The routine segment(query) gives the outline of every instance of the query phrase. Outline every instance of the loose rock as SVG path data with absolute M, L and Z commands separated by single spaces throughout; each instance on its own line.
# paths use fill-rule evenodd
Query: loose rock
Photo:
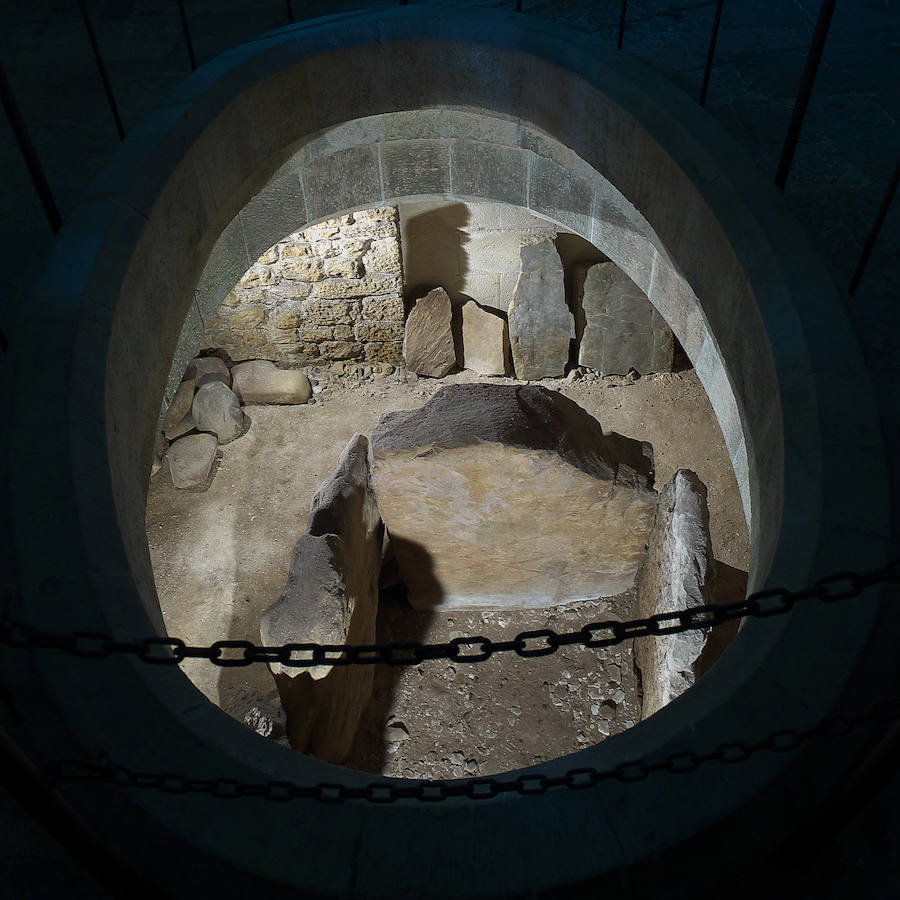
M 462 319 L 464 367 L 487 376 L 495 375 L 502 376 L 508 374 L 509 370 L 508 362 L 510 351 L 508 327 L 503 318 L 482 308 L 474 301 L 468 301 L 462 308 Z
M 196 378 L 186 377 L 177 388 L 163 421 L 163 431 L 168 432 L 175 429 L 190 412 L 195 391 Z M 171 436 L 167 434 L 170 440 L 178 435 Z
M 221 381 L 212 381 L 201 387 L 195 394 L 191 412 L 198 431 L 216 434 L 219 445 L 227 443 L 242 435 L 243 419 L 237 396 Z
M 523 246 L 520 252 L 521 268 L 508 312 L 510 343 L 516 377 L 525 380 L 562 376 L 569 356 L 569 342 L 574 336 L 574 321 L 565 301 L 564 273 L 560 258 L 552 241 L 545 240 Z
M 208 357 L 198 357 L 192 360 L 189 364 L 186 371 L 186 377 L 193 377 L 198 389 L 208 383 L 219 381 L 231 389 L 232 383 L 232 376 L 223 360 L 214 356 Z
M 232 370 L 234 390 L 242 403 L 293 404 L 307 403 L 312 394 L 312 388 L 306 374 L 297 370 L 284 370 L 277 368 L 273 362 L 266 360 L 252 360 L 235 365 Z
M 174 486 L 182 490 L 202 487 L 207 481 L 215 456 L 217 444 L 216 437 L 210 433 L 184 436 L 173 443 L 168 447 L 167 456 Z
M 407 319 L 403 343 L 403 356 L 408 369 L 420 375 L 439 377 L 447 375 L 456 364 L 456 357 L 451 326 L 452 310 L 450 298 L 443 288 L 436 288 L 416 302 Z
M 570 399 L 538 386 L 462 384 L 443 387 L 421 409 L 384 415 L 370 435 L 371 481 L 411 603 L 418 609 L 454 607 L 540 607 L 620 593 L 632 586 L 657 504 L 652 485 L 652 448 L 616 434 L 604 435 L 599 423 Z

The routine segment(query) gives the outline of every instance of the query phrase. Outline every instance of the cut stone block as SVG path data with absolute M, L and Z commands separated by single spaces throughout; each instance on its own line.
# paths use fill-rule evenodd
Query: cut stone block
M 412 606 L 418 609 L 465 607 L 530 608 L 613 595 L 632 587 L 656 508 L 651 445 L 613 434 L 604 435 L 599 423 L 570 399 L 538 386 L 466 384 L 443 387 L 423 408 L 384 415 L 371 434 L 369 454 L 372 484 Z
M 586 267 L 578 266 L 574 274 L 574 285 L 576 316 L 576 332 L 580 339 L 578 360 L 580 365 L 594 369 L 603 375 L 612 374 L 626 375 L 632 367 L 642 374 L 671 371 L 673 362 L 674 340 L 671 330 L 641 289 L 613 262 L 605 262 Z
M 216 437 L 210 433 L 184 436 L 173 443 L 168 448 L 167 457 L 174 486 L 179 489 L 186 490 L 202 487 L 208 479 L 215 456 L 217 444 Z
M 408 369 L 420 375 L 435 377 L 442 377 L 449 373 L 456 363 L 456 356 L 452 332 L 452 310 L 450 298 L 443 288 L 436 288 L 416 302 L 407 319 L 403 343 L 403 355 Z
M 682 468 L 660 495 L 655 521 L 649 537 L 647 556 L 637 577 L 637 610 L 640 617 L 692 608 L 711 603 L 714 563 L 710 538 L 706 488 L 694 472 Z M 642 718 L 650 716 L 688 689 L 695 681 L 694 665 L 706 644 L 708 634 L 698 630 L 660 637 L 648 637 L 635 641 L 635 658 L 641 672 L 643 696 Z
M 508 327 L 506 321 L 500 316 L 483 309 L 474 301 L 469 301 L 462 308 L 462 322 L 464 367 L 487 376 L 508 374 L 509 344 Z
M 284 370 L 277 368 L 273 362 L 266 360 L 252 360 L 233 366 L 232 373 L 235 393 L 243 403 L 292 404 L 302 404 L 307 402 L 312 394 L 310 382 L 305 374 L 296 370 Z
M 264 612 L 259 630 L 264 644 L 301 642 L 369 644 L 374 642 L 383 537 L 383 525 L 369 485 L 366 437 L 357 434 L 348 444 L 331 479 L 322 486 L 313 499 L 307 533 L 297 542 L 292 557 L 288 582 L 279 600 Z M 341 762 L 349 753 L 361 716 L 371 695 L 375 670 L 370 666 L 319 666 L 308 669 L 285 667 L 277 663 L 269 664 L 287 716 L 287 731 L 292 748 L 332 762 Z
M 569 343 L 574 334 L 574 319 L 566 304 L 563 267 L 555 246 L 549 239 L 523 246 L 520 252 L 521 268 L 508 311 L 509 333 L 514 368 L 517 379 L 529 380 L 562 376 L 569 358 Z
M 228 443 L 241 435 L 243 426 L 243 418 L 237 397 L 226 385 L 219 381 L 211 381 L 199 389 L 195 394 L 191 411 L 196 426 L 199 431 L 215 434 L 219 444 Z

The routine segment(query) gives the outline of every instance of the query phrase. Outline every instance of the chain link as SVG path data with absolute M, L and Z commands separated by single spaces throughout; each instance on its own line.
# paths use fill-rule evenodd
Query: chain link
M 306 668 L 325 665 L 332 666 L 385 664 L 403 666 L 441 659 L 465 663 L 480 663 L 498 653 L 513 652 L 524 659 L 554 654 L 560 647 L 575 645 L 591 648 L 611 647 L 636 638 L 668 635 L 713 628 L 726 622 L 746 618 L 766 618 L 790 612 L 798 602 L 813 599 L 828 603 L 853 598 L 875 584 L 900 582 L 900 558 L 882 568 L 864 573 L 838 572 L 819 579 L 812 587 L 793 592 L 783 588 L 767 589 L 730 604 L 701 606 L 624 621 L 610 620 L 588 624 L 577 631 L 558 633 L 548 628 L 523 632 L 509 640 L 496 641 L 483 636 L 457 637 L 446 643 L 428 644 L 409 642 L 363 645 L 292 643 L 279 646 L 261 646 L 245 640 L 217 640 L 209 646 L 190 646 L 180 638 L 153 636 L 137 641 L 118 641 L 107 635 L 90 632 L 56 633 L 42 632 L 26 624 L 7 618 L 0 619 L 0 642 L 20 649 L 52 649 L 85 659 L 102 659 L 126 653 L 152 665 L 176 665 L 187 659 L 204 659 L 219 667 L 242 667 L 259 663 L 277 663 L 285 667 Z
M 605 781 L 628 783 L 643 781 L 656 773 L 681 774 L 691 773 L 711 762 L 732 765 L 745 762 L 757 754 L 795 752 L 810 740 L 839 738 L 863 725 L 900 720 L 900 697 L 890 697 L 857 714 L 831 716 L 810 727 L 779 730 L 758 741 L 728 741 L 706 752 L 677 751 L 658 761 L 631 760 L 607 769 L 588 767 L 575 768 L 558 775 L 536 772 L 503 778 L 485 777 L 448 781 L 421 781 L 410 783 L 377 780 L 361 787 L 332 783 L 300 785 L 285 781 L 246 783 L 227 778 L 193 778 L 169 772 L 139 772 L 112 763 L 94 763 L 82 760 L 61 760 L 47 767 L 44 774 L 58 781 L 102 783 L 128 788 L 150 789 L 176 795 L 200 793 L 227 800 L 253 797 L 272 802 L 311 800 L 323 803 L 339 803 L 358 800 L 373 803 L 391 803 L 401 800 L 437 802 L 456 797 L 485 801 L 510 792 L 529 797 L 560 788 L 579 790 L 593 788 Z

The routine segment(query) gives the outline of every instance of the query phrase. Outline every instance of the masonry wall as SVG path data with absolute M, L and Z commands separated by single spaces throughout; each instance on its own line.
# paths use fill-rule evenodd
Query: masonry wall
M 364 210 L 320 223 L 290 235 L 267 250 L 238 282 L 208 323 L 202 343 L 204 349 L 222 349 L 235 361 L 267 358 L 286 368 L 345 360 L 358 360 L 389 365 L 401 365 L 404 315 L 398 208 L 391 206 Z

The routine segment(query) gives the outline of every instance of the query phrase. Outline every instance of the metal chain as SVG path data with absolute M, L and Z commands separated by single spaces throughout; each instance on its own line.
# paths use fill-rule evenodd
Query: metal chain
M 300 643 L 266 646 L 243 640 L 218 640 L 207 646 L 191 646 L 180 638 L 154 636 L 135 641 L 121 641 L 101 633 L 79 631 L 68 633 L 43 632 L 7 617 L 0 619 L 0 643 L 23 649 L 52 649 L 85 659 L 104 659 L 117 654 L 131 655 L 150 665 L 176 665 L 187 659 L 204 659 L 219 667 L 241 667 L 259 663 L 277 663 L 285 667 L 306 668 L 323 665 L 332 666 L 382 664 L 407 666 L 430 660 L 449 660 L 461 663 L 483 663 L 496 653 L 513 652 L 524 659 L 554 654 L 560 647 L 577 645 L 589 648 L 611 647 L 635 638 L 668 635 L 712 628 L 725 622 L 747 618 L 765 618 L 787 613 L 800 601 L 814 598 L 827 603 L 854 598 L 873 585 L 900 581 L 900 558 L 878 570 L 862 573 L 843 571 L 819 579 L 813 587 L 793 592 L 780 587 L 757 592 L 739 601 L 721 605 L 711 604 L 624 621 L 608 620 L 588 624 L 577 631 L 558 633 L 549 628 L 522 632 L 512 639 L 496 641 L 482 636 L 458 637 L 444 643 L 399 642 L 363 645 Z
M 411 783 L 377 781 L 361 786 L 324 782 L 313 785 L 299 785 L 288 781 L 244 782 L 228 778 L 194 778 L 169 772 L 149 772 L 135 771 L 119 765 L 68 759 L 53 763 L 44 770 L 50 778 L 61 781 L 113 784 L 121 787 L 150 789 L 171 794 L 203 793 L 222 799 L 254 797 L 274 802 L 301 800 L 335 803 L 358 800 L 374 803 L 391 803 L 401 800 L 436 802 L 455 797 L 483 800 L 506 794 L 535 795 L 559 788 L 575 790 L 591 788 L 608 781 L 627 783 L 641 781 L 658 772 L 673 774 L 691 773 L 711 761 L 726 765 L 741 763 L 762 752 L 794 752 L 812 738 L 838 738 L 863 725 L 900 720 L 900 697 L 891 697 L 855 715 L 832 715 L 812 727 L 779 730 L 758 741 L 728 741 L 707 752 L 677 751 L 654 763 L 637 758 L 606 769 L 584 767 L 571 769 L 560 775 L 549 775 L 539 772 L 504 778 L 478 778 L 448 781 L 419 781 Z

